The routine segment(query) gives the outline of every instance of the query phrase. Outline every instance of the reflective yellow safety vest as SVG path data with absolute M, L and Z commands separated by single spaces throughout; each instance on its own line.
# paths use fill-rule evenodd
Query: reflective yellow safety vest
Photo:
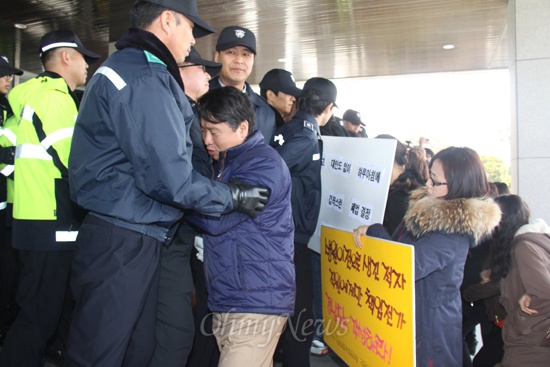
M 74 126 L 78 110 L 76 97 L 71 93 L 64 79 L 53 73 L 46 72 L 14 88 L 10 94 L 10 102 L 16 115 L 20 112 L 20 120 L 16 132 L 16 142 L 13 208 L 13 246 L 18 249 L 27 250 L 72 250 L 83 214 L 70 200 L 67 167 Z
M 15 130 L 17 126 L 18 120 L 14 115 L 7 117 L 7 111 L 4 111 L 3 121 L 3 126 L 0 127 L 0 146 L 5 147 L 14 147 L 16 142 L 16 137 Z M 13 204 L 13 182 L 14 164 L 8 164 L 0 163 L 0 174 L 6 178 L 7 190 L 7 204 Z M 2 203 L 0 203 L 0 209 L 4 209 Z
M 0 96 L 2 100 L 0 103 L 0 125 L 0 147 L 4 148 L 7 147 L 15 147 L 12 143 L 12 139 L 15 139 L 15 134 L 10 130 L 6 128 L 7 121 L 12 115 L 6 96 Z M 9 204 L 7 198 L 8 192 L 7 185 L 9 177 L 13 178 L 13 164 L 8 164 L 4 162 L 0 162 L 0 190 L 3 190 L 0 193 L 0 211 L 5 210 Z

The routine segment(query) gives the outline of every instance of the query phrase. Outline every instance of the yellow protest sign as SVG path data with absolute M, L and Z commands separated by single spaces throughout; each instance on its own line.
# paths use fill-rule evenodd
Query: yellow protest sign
M 321 251 L 322 273 L 324 334 L 325 342 L 351 367 L 373 367 L 386 366 L 415 367 L 414 282 L 414 247 L 369 237 L 363 237 L 363 248 L 358 248 L 354 245 L 353 234 L 323 226 L 321 232 Z

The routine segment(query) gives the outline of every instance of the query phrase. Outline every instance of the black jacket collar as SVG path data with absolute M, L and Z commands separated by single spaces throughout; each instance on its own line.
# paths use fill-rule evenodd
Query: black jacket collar
M 129 28 L 120 40 L 117 41 L 115 45 L 118 50 L 130 47 L 144 50 L 152 53 L 167 65 L 167 69 L 183 90 L 185 89 L 181 77 L 177 63 L 172 54 L 164 43 L 163 43 L 152 33 L 148 31 L 136 28 Z

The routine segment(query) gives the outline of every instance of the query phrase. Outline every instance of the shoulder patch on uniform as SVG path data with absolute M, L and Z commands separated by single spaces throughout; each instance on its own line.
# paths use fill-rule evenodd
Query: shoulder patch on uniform
M 153 54 L 151 52 L 144 50 L 144 53 L 148 62 L 153 63 L 158 63 L 166 66 L 166 65 L 163 61 Z
M 284 143 L 285 142 L 282 134 L 278 134 L 278 135 L 274 137 L 274 142 L 278 142 L 281 147 Z
M 304 127 L 307 128 L 312 131 L 316 131 L 315 130 L 313 123 L 310 122 L 306 120 L 304 120 Z

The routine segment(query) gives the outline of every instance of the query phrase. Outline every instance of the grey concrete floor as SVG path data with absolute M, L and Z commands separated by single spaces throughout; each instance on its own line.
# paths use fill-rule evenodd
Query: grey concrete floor
M 331 350 L 329 350 L 329 353 L 323 356 L 311 355 L 310 358 L 310 367 L 347 367 L 348 365 L 344 362 Z M 273 367 L 282 367 L 282 362 L 275 362 Z
M 333 352 L 330 349 L 328 354 L 324 356 L 311 356 L 310 361 L 311 367 L 347 367 L 348 365 L 343 361 Z

